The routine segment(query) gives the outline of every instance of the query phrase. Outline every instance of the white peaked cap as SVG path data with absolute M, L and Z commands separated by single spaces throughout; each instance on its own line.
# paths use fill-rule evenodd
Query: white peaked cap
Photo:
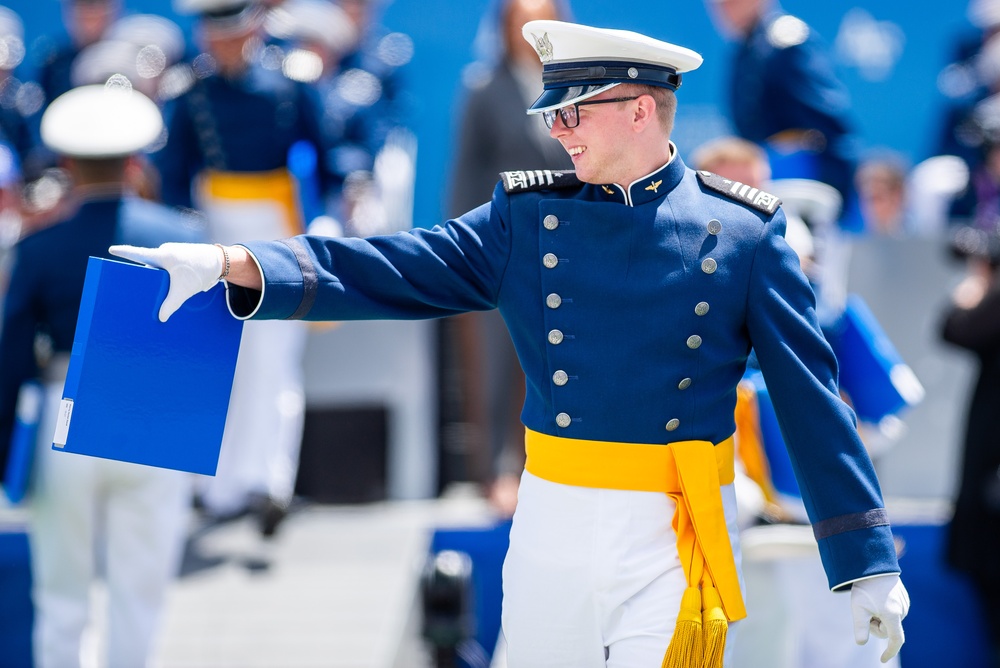
M 264 26 L 272 35 L 281 38 L 315 41 L 323 44 L 330 49 L 343 51 L 351 47 L 356 41 L 356 28 L 345 10 L 330 0 L 287 0 L 270 12 Z
M 535 49 L 543 65 L 543 94 L 529 107 L 529 113 L 539 113 L 589 98 L 621 83 L 633 83 L 663 87 L 675 90 L 681 85 L 681 73 L 699 68 L 703 58 L 692 50 L 630 31 L 598 28 L 555 20 L 537 20 L 526 23 L 522 29 L 523 36 Z
M 41 122 L 41 136 L 45 145 L 56 153 L 79 158 L 108 158 L 126 156 L 139 152 L 156 140 L 163 128 L 162 117 L 156 104 L 143 94 L 129 88 L 98 85 L 89 85 L 73 89 L 55 99 L 44 112 Z
M 132 43 L 141 49 L 148 46 L 158 47 L 163 53 L 168 65 L 177 62 L 183 57 L 185 48 L 185 37 L 180 27 L 172 21 L 162 16 L 149 14 L 133 14 L 118 19 L 108 30 L 104 38 L 111 40 L 118 40 Z

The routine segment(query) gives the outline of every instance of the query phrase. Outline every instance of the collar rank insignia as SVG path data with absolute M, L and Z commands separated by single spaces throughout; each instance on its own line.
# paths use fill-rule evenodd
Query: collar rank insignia
M 535 42 L 535 48 L 541 62 L 543 63 L 551 61 L 553 58 L 553 46 L 547 33 L 543 33 L 542 37 L 538 37 L 533 34 L 532 35 Z
M 773 215 L 781 203 L 780 199 L 774 195 L 742 183 L 730 180 L 708 171 L 698 171 L 697 175 L 699 180 L 704 187 L 768 215 Z
M 583 183 L 576 177 L 574 170 L 525 170 L 521 171 L 508 171 L 500 173 L 505 192 L 511 194 L 532 191 L 578 187 Z
M 651 182 L 652 183 L 644 188 L 647 190 L 657 193 L 658 188 L 662 183 L 662 179 L 657 181 Z
M 605 193 L 609 195 L 612 195 L 616 192 L 608 186 L 606 185 L 602 185 L 601 187 Z

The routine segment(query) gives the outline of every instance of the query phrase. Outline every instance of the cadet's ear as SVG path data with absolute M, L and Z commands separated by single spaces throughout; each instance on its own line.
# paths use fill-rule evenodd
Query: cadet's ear
M 640 96 L 636 100 L 636 105 L 633 120 L 633 125 L 638 133 L 644 130 L 648 125 L 656 119 L 656 102 L 651 95 L 645 94 Z

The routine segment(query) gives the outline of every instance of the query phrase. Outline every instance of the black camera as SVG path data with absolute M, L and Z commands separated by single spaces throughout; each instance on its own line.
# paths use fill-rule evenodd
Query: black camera
M 993 267 L 1000 266 L 1000 234 L 965 225 L 954 228 L 950 236 L 948 247 L 953 257 L 960 259 L 977 259 L 986 261 Z

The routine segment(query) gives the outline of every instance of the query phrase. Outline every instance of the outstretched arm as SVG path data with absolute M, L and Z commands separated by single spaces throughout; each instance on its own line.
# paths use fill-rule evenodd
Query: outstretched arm
M 146 248 L 124 245 L 111 246 L 109 250 L 114 255 L 165 270 L 169 273 L 169 291 L 159 310 L 159 319 L 164 323 L 188 299 L 199 292 L 209 290 L 220 280 L 251 289 L 261 289 L 263 282 L 259 267 L 244 246 L 224 246 L 215 244 L 166 243 L 157 248 Z

